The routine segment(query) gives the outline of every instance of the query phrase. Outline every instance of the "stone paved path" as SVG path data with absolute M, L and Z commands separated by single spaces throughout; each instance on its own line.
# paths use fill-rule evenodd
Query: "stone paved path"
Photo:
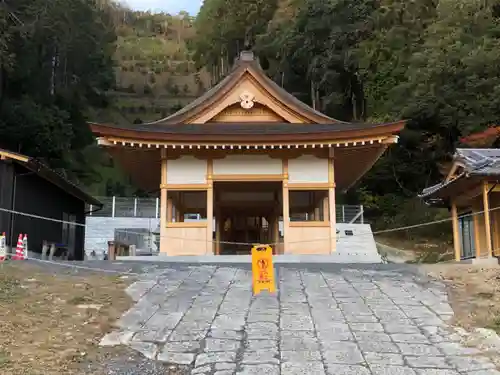
M 253 297 L 251 291 L 251 274 L 249 270 L 230 267 L 196 266 L 158 270 L 130 286 L 128 293 L 138 302 L 117 322 L 120 328 L 104 337 L 100 345 L 126 344 L 152 359 L 191 366 L 191 374 L 227 375 L 231 374 L 250 375 L 298 374 L 365 375 L 500 375 L 491 363 L 475 349 L 463 347 L 457 334 L 450 330 L 447 322 L 453 315 L 443 286 L 439 283 L 426 281 L 412 273 L 394 270 L 375 270 L 352 268 L 341 268 L 332 270 L 279 268 L 277 274 L 279 292 L 274 296 L 264 294 Z

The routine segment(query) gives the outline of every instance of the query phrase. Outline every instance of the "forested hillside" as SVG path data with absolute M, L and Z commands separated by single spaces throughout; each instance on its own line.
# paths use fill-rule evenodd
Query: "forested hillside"
M 105 152 L 97 147 L 86 121 L 141 122 L 158 119 L 175 111 L 205 91 L 209 83 L 209 74 L 195 68 L 186 45 L 190 37 L 194 35 L 192 17 L 185 13 L 176 16 L 135 12 L 110 0 L 4 0 L 0 5 L 0 146 L 45 160 L 52 167 L 97 195 L 113 194 L 126 195 L 138 193 Z
M 120 6 L 114 9 L 117 38 L 115 60 L 116 84 L 115 89 L 109 92 L 114 111 L 107 110 L 98 114 L 97 119 L 103 122 L 111 113 L 116 121 L 141 122 L 156 120 L 176 111 L 203 93 L 209 86 L 209 78 L 204 69 L 197 70 L 191 57 L 192 52 L 188 50 L 187 44 L 194 35 L 193 18 L 186 13 L 176 15 L 136 12 Z M 118 112 L 123 118 L 117 117 Z
M 199 66 L 205 66 L 217 75 L 226 69 L 228 61 L 246 44 L 251 44 L 270 76 L 296 96 L 328 114 L 341 120 L 378 122 L 402 119 L 409 119 L 408 127 L 401 135 L 399 145 L 392 147 L 346 199 L 358 199 L 368 207 L 373 218 L 381 218 L 381 226 L 423 221 L 430 210 L 415 210 L 415 196 L 424 187 L 440 179 L 440 166 L 447 162 L 460 137 L 499 122 L 500 113 L 500 2 L 479 0 L 217 0 L 206 0 L 195 22 L 194 56 Z
M 0 4 L 0 146 L 41 158 L 73 180 L 88 187 L 93 194 L 131 194 L 135 192 L 102 150 L 95 146 L 86 121 L 142 122 L 161 118 L 189 102 L 226 74 L 240 50 L 249 45 L 257 53 L 269 76 L 299 98 L 340 120 L 379 122 L 408 118 L 408 127 L 401 135 L 399 144 L 391 148 L 375 167 L 344 200 L 364 203 L 373 218 L 381 218 L 381 225 L 422 220 L 430 211 L 414 209 L 416 194 L 424 187 L 440 179 L 440 170 L 447 162 L 460 137 L 498 122 L 500 110 L 500 0 L 206 0 L 195 20 L 185 13 L 177 16 L 133 12 L 108 0 L 3 0 Z
M 97 148 L 88 126 L 86 115 L 90 108 L 104 108 L 110 104 L 106 93 L 114 87 L 113 55 L 115 50 L 116 35 L 114 31 L 113 9 L 108 3 L 77 0 L 5 0 L 0 3 L 0 146 L 25 154 L 43 159 L 51 166 L 73 180 L 86 185 L 103 179 L 94 167 L 106 161 L 102 154 Z

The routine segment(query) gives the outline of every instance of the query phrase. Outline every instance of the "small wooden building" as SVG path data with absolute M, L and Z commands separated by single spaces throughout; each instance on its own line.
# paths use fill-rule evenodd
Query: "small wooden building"
M 500 256 L 500 149 L 491 148 L 483 149 L 457 149 L 450 168 L 446 176 L 441 183 L 435 185 L 425 189 L 420 196 L 424 201 L 433 206 L 445 207 L 451 210 L 455 256 L 456 261 L 474 258 L 488 258 Z
M 61 250 L 66 251 L 70 260 L 84 260 L 85 212 L 85 204 L 91 204 L 97 208 L 103 207 L 101 203 L 61 176 L 36 159 L 6 150 L 0 149 L 0 210 L 0 232 L 5 232 L 8 246 L 15 249 L 19 233 L 28 235 L 29 252 L 41 253 L 43 241 L 53 243 Z
M 240 56 L 230 74 L 201 97 L 167 118 L 152 123 L 129 125 L 91 123 L 94 134 L 144 191 L 161 191 L 160 252 L 170 255 L 189 255 L 250 253 L 249 243 L 274 243 L 274 253 L 311 254 L 330 254 L 336 247 L 335 192 L 348 189 L 369 170 L 390 144 L 397 142 L 397 134 L 404 128 L 404 121 L 380 124 L 342 122 L 319 112 L 298 100 L 266 76 L 252 52 L 246 50 Z

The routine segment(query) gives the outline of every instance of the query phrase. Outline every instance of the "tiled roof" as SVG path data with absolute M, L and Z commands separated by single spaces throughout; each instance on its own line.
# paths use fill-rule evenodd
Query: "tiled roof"
M 500 149 L 492 148 L 488 148 L 486 149 L 457 149 L 454 159 L 462 164 L 467 174 L 472 175 L 500 175 Z
M 423 198 L 427 197 L 462 178 L 465 176 L 500 176 L 500 149 L 495 148 L 479 149 L 468 149 L 458 148 L 454 156 L 454 162 L 460 163 L 463 167 L 463 171 L 455 178 L 451 180 L 442 182 L 424 189 L 419 197 Z
M 353 123 L 343 123 L 313 124 L 299 124 L 268 122 L 262 122 L 258 123 L 216 123 L 194 124 L 170 124 L 160 123 L 138 124 L 132 124 L 117 126 L 112 126 L 113 128 L 138 131 L 143 132 L 152 132 L 176 134 L 203 135 L 213 135 L 236 134 L 246 135 L 265 134 L 297 134 L 320 133 L 327 133 L 339 131 L 368 129 L 380 126 L 385 126 L 389 124 Z

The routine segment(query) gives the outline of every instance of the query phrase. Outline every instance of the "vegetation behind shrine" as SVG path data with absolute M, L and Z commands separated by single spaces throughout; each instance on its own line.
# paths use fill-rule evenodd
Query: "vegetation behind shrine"
M 103 152 L 92 145 L 92 139 L 84 120 L 141 122 L 161 118 L 192 100 L 227 73 L 234 58 L 246 44 L 251 44 L 271 78 L 302 100 L 333 117 L 347 121 L 386 122 L 403 118 L 409 120 L 407 128 L 401 135 L 399 144 L 392 147 L 363 180 L 343 200 L 348 203 L 362 202 L 378 227 L 389 227 L 435 219 L 436 211 L 423 208 L 414 197 L 422 188 L 438 180 L 461 136 L 498 123 L 500 110 L 500 0 L 206 0 L 198 16 L 137 13 L 103 0 L 6 0 L 0 7 L 0 55 L 2 67 L 0 78 L 0 144 L 30 155 L 43 157 L 54 167 L 63 170 L 71 178 L 89 187 L 94 194 L 129 194 L 136 193 Z

